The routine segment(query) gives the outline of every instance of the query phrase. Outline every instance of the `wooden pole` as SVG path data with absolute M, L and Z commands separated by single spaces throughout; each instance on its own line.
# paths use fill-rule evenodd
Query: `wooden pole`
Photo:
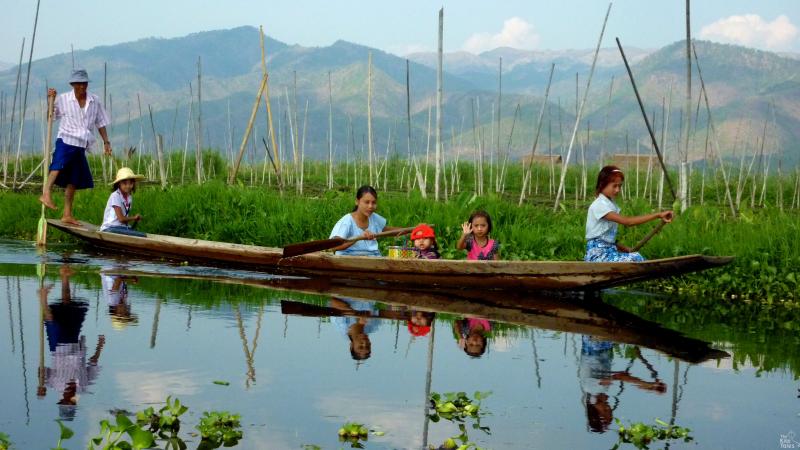
M 328 172 L 327 183 L 328 189 L 333 189 L 333 124 L 332 101 L 332 88 L 331 71 L 328 71 L 329 91 L 329 115 L 328 126 L 329 124 L 328 133 Z
M 558 209 L 560 199 L 564 192 L 564 186 L 566 178 L 568 165 L 580 122 L 581 116 L 586 103 L 597 59 L 608 19 L 613 2 L 609 4 L 595 51 L 585 91 L 577 115 L 566 157 L 562 163 L 561 176 L 559 187 L 556 194 L 556 198 L 554 206 L 554 212 Z
M 440 197 L 440 183 L 442 152 L 442 141 L 441 137 L 442 131 L 442 118 L 443 68 L 443 7 L 439 10 L 438 33 L 437 74 L 436 109 L 436 153 L 434 189 L 434 197 L 437 202 Z
M 7 184 L 7 174 L 8 159 L 11 147 L 11 141 L 14 128 L 14 124 L 17 99 L 20 87 L 21 78 L 22 60 L 24 54 L 25 40 L 23 37 L 20 52 L 14 94 L 12 104 L 10 122 L 6 139 L 3 166 L 3 184 Z
M 195 164 L 197 180 L 198 184 L 202 184 L 204 173 L 202 155 L 202 106 L 201 83 L 202 80 L 201 75 L 201 57 L 198 56 L 197 65 L 197 80 L 198 102 L 198 115 L 197 124 L 196 147 L 196 159 Z
M 163 150 L 163 135 L 157 134 L 156 145 L 159 167 L 159 173 L 161 184 L 162 189 L 165 189 L 167 185 L 166 168 L 164 163 Z
M 20 156 L 27 104 L 27 97 L 30 79 L 30 76 L 34 46 L 38 21 L 39 9 L 41 0 L 37 0 L 36 10 L 33 31 L 29 53 L 29 57 L 27 69 L 25 88 L 23 96 L 22 107 L 20 117 L 20 123 L 17 150 L 17 155 L 15 163 L 13 186 L 16 187 L 17 174 Z
M 697 55 L 696 46 L 692 44 L 696 66 L 701 84 L 701 91 L 703 95 L 709 117 L 709 123 L 712 129 L 713 142 L 722 173 L 726 191 L 726 197 L 728 200 L 734 219 L 737 215 L 730 192 L 727 173 L 725 169 L 724 164 L 719 146 L 717 135 L 713 120 L 710 111 L 710 107 L 708 97 L 703 78 L 701 68 L 699 64 L 699 59 Z
M 371 105 L 372 103 L 372 52 L 369 51 L 368 58 L 367 96 L 367 140 L 368 154 L 369 176 L 369 184 L 374 186 L 375 181 L 373 147 L 372 115 Z
M 687 172 L 690 135 L 690 128 L 692 111 L 691 110 L 692 103 L 691 90 L 691 38 L 690 15 L 690 0 L 686 0 L 686 79 L 685 118 L 684 144 L 683 159 L 680 166 L 680 194 L 681 212 L 685 211 L 688 206 L 688 172 Z
M 411 176 L 412 161 L 411 138 L 411 123 L 410 100 L 410 63 L 408 59 L 406 59 L 406 101 L 407 140 L 407 164 L 409 176 L 408 175 L 407 189 L 407 193 L 410 194 L 413 185 Z
M 276 144 L 271 108 L 268 77 L 268 73 L 266 64 L 264 38 L 263 27 L 260 26 L 259 30 L 262 62 L 262 71 L 264 76 L 267 76 L 267 81 L 265 89 L 265 102 L 267 110 L 267 117 L 270 137 L 273 151 L 275 152 L 276 177 L 278 185 L 280 191 L 283 192 L 283 178 L 281 170 L 281 159 L 280 148 Z
M 47 125 L 46 138 L 44 142 L 43 153 L 43 163 L 42 168 L 43 184 L 45 184 L 49 173 L 49 160 L 52 135 L 54 108 L 55 99 L 48 96 L 47 111 Z M 42 203 L 41 208 L 41 213 L 37 233 L 37 246 L 45 246 L 47 237 L 47 223 L 45 217 L 46 208 Z
M 263 74 L 260 86 L 251 113 L 240 147 L 238 155 L 229 176 L 228 184 L 234 184 L 235 180 L 244 152 L 246 148 L 251 131 L 257 114 L 258 106 L 267 84 L 267 75 Z
M 656 150 L 658 157 L 672 196 L 673 201 L 678 198 L 668 174 L 664 160 L 648 118 L 643 104 L 634 80 L 633 75 L 628 64 L 627 59 L 622 48 L 622 47 L 618 37 L 616 41 L 626 67 L 628 73 L 638 102 L 649 134 L 653 145 Z

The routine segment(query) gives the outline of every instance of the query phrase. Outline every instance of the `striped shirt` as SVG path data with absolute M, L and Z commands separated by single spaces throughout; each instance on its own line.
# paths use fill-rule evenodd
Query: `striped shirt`
M 81 108 L 73 90 L 58 96 L 55 102 L 55 119 L 60 120 L 57 138 L 61 139 L 66 144 L 89 149 L 95 141 L 92 127 L 101 128 L 110 124 L 110 119 L 96 95 L 88 93 L 86 99 L 84 108 Z

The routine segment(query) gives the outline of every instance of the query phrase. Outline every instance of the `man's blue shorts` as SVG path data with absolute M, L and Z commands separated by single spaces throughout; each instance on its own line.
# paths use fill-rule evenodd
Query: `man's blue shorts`
M 59 138 L 56 142 L 55 149 L 49 171 L 58 170 L 59 172 L 54 184 L 63 187 L 70 185 L 74 185 L 76 189 L 86 189 L 94 187 L 92 175 L 85 154 L 85 149 L 81 147 L 66 144 Z

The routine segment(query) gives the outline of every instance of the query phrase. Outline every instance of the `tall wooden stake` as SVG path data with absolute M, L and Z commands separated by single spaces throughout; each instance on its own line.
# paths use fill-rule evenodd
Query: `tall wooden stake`
M 594 72 L 595 67 L 607 22 L 613 2 L 611 2 L 608 7 L 603 24 L 594 55 L 585 91 L 577 115 L 566 157 L 562 163 L 561 176 L 559 187 L 556 194 L 556 198 L 554 206 L 554 211 L 558 209 L 560 199 L 564 192 L 564 187 L 569 162 L 580 122 L 581 116 L 585 106 Z
M 436 150 L 434 199 L 439 201 L 441 162 L 442 160 L 442 141 L 441 137 L 442 129 L 442 116 L 443 62 L 443 7 L 439 11 L 438 33 L 437 82 L 436 107 Z
M 19 164 L 21 147 L 26 113 L 27 99 L 30 77 L 31 67 L 38 21 L 39 8 L 41 0 L 37 0 L 37 4 L 31 44 L 29 51 L 29 57 L 27 69 L 25 88 L 24 92 L 20 117 L 20 124 L 17 149 L 17 157 L 15 163 L 13 184 L 15 188 L 16 186 L 18 166 Z
M 372 120 L 372 112 L 371 108 L 372 98 L 372 52 L 369 51 L 368 58 L 367 96 L 367 129 L 369 176 L 369 181 L 370 185 L 374 185 L 375 179 L 373 156 L 373 143 Z

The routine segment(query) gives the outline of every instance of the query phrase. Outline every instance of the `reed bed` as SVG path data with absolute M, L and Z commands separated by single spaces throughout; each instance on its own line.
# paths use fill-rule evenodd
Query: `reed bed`
M 169 185 L 165 190 L 156 184 L 142 184 L 135 195 L 134 212 L 143 214 L 142 231 L 220 241 L 281 247 L 286 244 L 328 237 L 331 227 L 339 217 L 351 210 L 353 202 L 353 187 L 348 185 L 326 190 L 326 166 L 317 163 L 307 174 L 309 184 L 303 196 L 240 181 L 235 187 L 213 178 L 203 184 Z M 738 218 L 732 218 L 723 203 L 691 206 L 642 250 L 647 258 L 656 258 L 695 253 L 737 256 L 737 261 L 725 268 L 649 284 L 658 289 L 764 302 L 797 302 L 800 275 L 800 213 L 795 209 L 741 207 Z M 385 216 L 391 225 L 405 226 L 424 222 L 436 224 L 437 240 L 444 258 L 463 258 L 463 253 L 455 249 L 461 225 L 473 210 L 485 209 L 492 215 L 495 227 L 493 237 L 502 242 L 502 258 L 521 260 L 579 260 L 583 257 L 585 215 L 589 200 L 573 193 L 555 213 L 541 185 L 539 195 L 533 195 L 520 206 L 514 192 L 478 196 L 469 191 L 456 192 L 445 202 L 423 198 L 418 191 L 379 190 L 379 213 Z M 31 240 L 35 234 L 38 209 L 37 192 L 0 191 L 0 236 Z M 74 214 L 84 220 L 99 224 L 110 189 L 98 183 L 96 189 L 79 192 Z M 645 213 L 657 208 L 647 197 L 620 199 L 625 214 Z M 648 226 L 621 229 L 620 241 L 633 244 L 649 231 Z M 49 235 L 50 242 L 71 240 L 65 235 L 54 232 Z M 457 169 L 468 179 L 470 164 L 460 163 Z M 522 179 L 520 171 L 509 171 L 509 179 Z M 60 192 L 55 192 L 56 203 L 61 204 Z M 214 167 L 214 160 L 210 159 L 204 167 Z M 395 244 L 390 240 L 383 240 L 382 246 Z M 766 198 L 775 198 L 774 188 Z M 531 184 L 536 185 L 535 172 Z

